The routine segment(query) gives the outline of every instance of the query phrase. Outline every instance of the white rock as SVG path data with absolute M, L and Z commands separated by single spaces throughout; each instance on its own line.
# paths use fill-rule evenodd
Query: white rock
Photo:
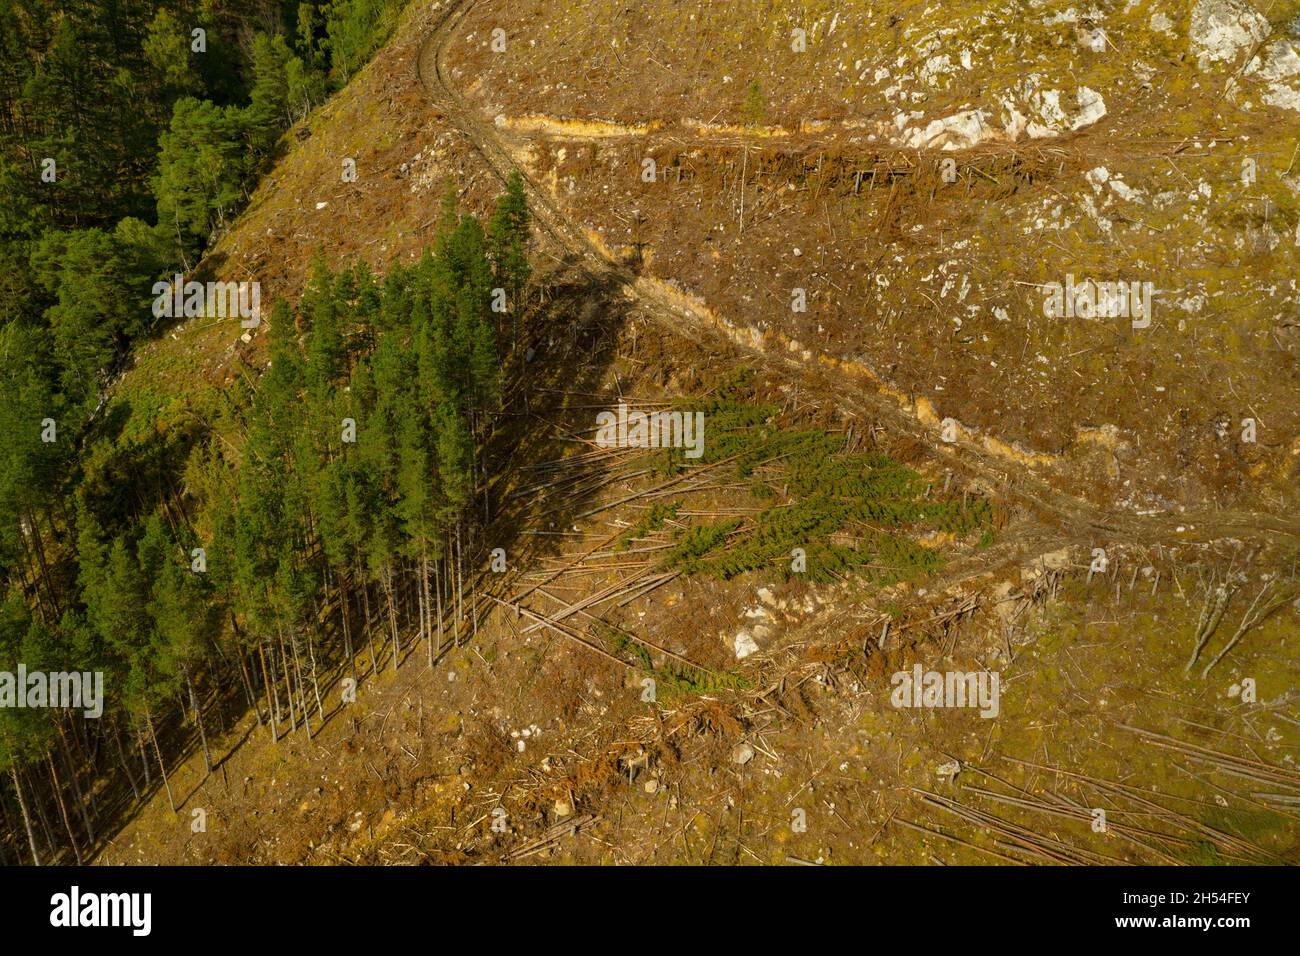
M 735 635 L 733 643 L 734 652 L 737 659 L 743 659 L 758 651 L 759 647 L 750 632 L 746 629 L 742 629 Z
M 1053 90 L 1036 91 L 1029 100 L 1038 119 L 1029 121 L 1025 130 L 1031 138 L 1044 138 L 1058 135 L 1066 123 L 1066 115 L 1060 104 L 1061 91 Z
M 938 148 L 949 150 L 970 148 L 988 140 L 1002 137 L 1003 133 L 987 123 L 988 114 L 982 110 L 976 109 L 961 112 L 951 116 L 931 121 L 924 129 L 910 129 L 903 138 L 903 145 L 913 148 Z
M 1269 46 L 1265 53 L 1262 66 L 1257 56 L 1244 73 L 1254 75 L 1268 84 L 1268 88 L 1263 94 L 1263 101 L 1272 106 L 1300 111 L 1300 55 L 1295 44 L 1289 41 L 1279 40 Z
M 1095 123 L 1106 115 L 1107 108 L 1101 95 L 1087 87 L 1080 87 L 1077 94 L 1077 101 L 1080 111 L 1071 123 L 1071 129 L 1076 130 Z
M 1004 125 L 1004 131 L 1008 138 L 1013 141 L 1017 140 L 1026 130 L 1028 120 L 1026 116 L 1019 112 L 1016 107 L 1008 102 L 1004 102 L 1004 107 L 1006 111 Z
M 1266 18 L 1243 0 L 1199 0 L 1192 11 L 1188 38 L 1198 55 L 1198 65 L 1203 69 L 1213 62 L 1233 61 L 1245 50 L 1261 42 L 1271 31 Z
M 1135 202 L 1140 202 L 1144 195 L 1141 190 L 1134 189 L 1119 179 L 1112 179 L 1109 183 L 1111 190 L 1122 199 Z
M 1078 40 L 1081 46 L 1091 51 L 1100 53 L 1106 51 L 1107 41 L 1107 35 L 1104 28 L 1099 27 L 1092 30 L 1080 29 L 1076 30 Z

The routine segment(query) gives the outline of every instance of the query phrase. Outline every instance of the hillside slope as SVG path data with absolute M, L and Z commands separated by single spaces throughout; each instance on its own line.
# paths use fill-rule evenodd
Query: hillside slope
M 1242 120 L 1274 179 L 1266 222 L 1196 212 L 1241 170 L 1232 142 L 1188 132 L 1124 140 L 1118 116 L 1171 116 L 1204 93 L 1105 78 L 1078 34 L 1102 28 L 1115 46 L 1164 21 L 1139 3 L 1089 20 L 1044 6 L 977 4 L 955 22 L 948 8 L 901 3 L 880 31 L 867 5 L 813 19 L 809 48 L 828 36 L 870 54 L 849 78 L 846 55 L 812 69 L 726 77 L 759 34 L 772 59 L 787 49 L 779 3 L 746 13 L 704 4 L 666 16 L 597 4 L 511 5 L 479 0 L 440 33 L 444 6 L 413 3 L 392 41 L 296 141 L 207 263 L 222 278 L 260 277 L 272 296 L 295 300 L 317 247 L 333 265 L 358 255 L 378 269 L 421 250 L 446 177 L 479 212 L 499 190 L 499 163 L 521 162 L 555 208 L 538 212 L 536 297 L 526 319 L 529 361 L 509 390 L 492 489 L 503 505 L 491 533 L 510 558 L 501 577 L 480 554 L 471 629 L 431 669 L 413 652 L 394 673 L 367 674 L 353 707 L 331 682 L 324 727 L 273 744 L 246 713 L 221 728 L 219 772 L 206 779 L 197 753 L 175 771 L 179 815 L 157 793 L 102 854 L 102 862 L 1128 862 L 1295 861 L 1295 815 L 1238 775 L 1248 753 L 1278 790 L 1295 790 L 1298 608 L 1286 603 L 1249 628 L 1250 597 L 1293 589 L 1293 358 L 1269 311 L 1295 304 L 1282 226 L 1294 228 L 1293 184 L 1277 175 L 1286 136 L 1266 121 Z M 918 574 L 860 566 L 815 583 L 784 572 L 784 561 L 730 573 L 755 524 L 829 491 L 770 448 L 748 472 L 724 457 L 675 473 L 656 458 L 592 447 L 595 410 L 626 402 L 645 407 L 710 407 L 725 386 L 740 403 L 779 411 L 729 437 L 738 457 L 811 430 L 844 447 L 825 467 L 840 482 L 856 455 L 906 463 L 933 504 L 989 501 L 983 524 L 909 531 Z M 1151 329 L 1043 322 L 1018 286 L 1071 269 L 1188 277 L 1193 253 L 1209 283 L 1255 282 L 1235 353 L 1220 354 L 1226 322 L 1200 328 L 1157 310 Z M 1018 70 L 1026 50 L 1105 98 L 1107 117 L 1027 142 L 993 137 L 970 150 L 871 140 L 850 123 L 891 117 L 898 99 L 941 116 L 1007 98 L 1018 111 L 1055 102 L 993 78 Z M 165 429 L 197 401 L 190 381 L 219 388 L 244 365 L 263 366 L 262 329 L 242 343 L 236 324 L 189 322 L 152 346 L 117 388 L 137 430 Z M 890 676 L 912 668 L 1000 671 L 1005 692 L 998 715 L 897 707 Z M 1233 589 L 1206 678 L 1185 665 L 1220 581 Z M 1129 195 L 1169 169 L 1214 183 L 1125 215 Z M 1257 448 L 1218 434 L 1214 399 L 1224 389 L 1262 424 Z M 733 521 L 730 544 L 682 565 L 659 563 L 709 526 Z M 1149 51 L 1171 74 L 1191 71 L 1176 31 Z M 1205 526 L 1138 520 L 1134 511 L 1183 507 L 1206 515 Z M 860 517 L 826 535 L 829 551 L 882 533 Z M 788 105 L 772 108 L 731 90 L 781 81 Z M 924 77 L 888 64 L 933 42 Z M 993 27 L 1014 23 L 1035 36 L 1008 52 Z M 649 191 L 640 174 L 647 155 L 669 174 Z M 1263 230 L 1259 257 L 1234 245 L 1247 228 Z M 956 451 L 937 432 L 946 415 L 961 420 Z M 960 183 L 942 183 L 942 155 L 957 156 Z M 789 286 L 809 292 L 807 313 L 790 312 Z M 1097 805 L 1114 814 L 1111 834 L 1090 826 Z M 356 158 L 358 183 L 340 183 L 339 165 Z M 461 95 L 480 111 L 476 126 L 457 112 Z M 206 809 L 208 829 L 194 833 L 187 812 Z M 490 50 L 496 25 L 506 30 L 506 54 Z M 1240 509 L 1215 527 L 1213 504 Z
M 1293 513 L 1299 425 L 1294 402 L 1300 178 L 1295 152 L 1300 62 L 1294 4 L 1271 4 L 1266 15 L 1241 0 L 1105 3 L 1083 10 L 1069 3 L 853 4 L 644 5 L 631 10 L 601 2 L 519 5 L 474 2 L 447 50 L 447 77 L 514 149 L 514 155 L 593 238 L 768 350 L 839 367 L 862 389 L 883 390 L 935 430 L 949 418 L 956 434 L 1044 472 L 1073 493 L 1128 512 L 1231 507 Z M 1046 315 L 1049 285 L 1131 282 L 1151 291 L 1148 318 Z

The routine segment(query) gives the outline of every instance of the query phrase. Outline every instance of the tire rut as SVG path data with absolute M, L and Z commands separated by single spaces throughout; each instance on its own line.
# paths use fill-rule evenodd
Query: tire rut
M 1188 511 L 1177 514 L 1140 515 L 1113 510 L 1061 491 L 1025 465 L 993 456 L 967 442 L 936 445 L 931 431 L 914 416 L 877 395 L 845 391 L 845 381 L 781 355 L 727 341 L 730 347 L 739 348 L 757 363 L 815 387 L 816 393 L 833 396 L 842 409 L 879 420 L 904 434 L 919 438 L 956 469 L 984 482 L 998 494 L 1064 530 L 1079 543 L 1113 541 L 1141 544 L 1203 543 L 1229 538 L 1257 538 L 1266 536 L 1283 540 L 1300 540 L 1300 519 L 1248 511 Z M 687 334 L 699 347 L 725 337 L 705 320 L 665 300 L 627 268 L 606 256 L 514 159 L 494 131 L 474 111 L 451 84 L 442 58 L 447 45 L 476 0 L 459 0 L 445 11 L 421 43 L 414 68 L 419 82 L 502 182 L 513 172 L 520 173 L 536 221 L 572 259 L 571 265 L 594 282 L 614 283 L 652 319 L 674 334 Z

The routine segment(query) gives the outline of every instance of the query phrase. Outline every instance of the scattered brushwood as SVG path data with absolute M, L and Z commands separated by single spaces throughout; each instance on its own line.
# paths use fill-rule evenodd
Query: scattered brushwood
M 1237 589 L 1236 581 L 1230 575 L 1225 582 L 1215 587 L 1213 580 L 1206 589 L 1198 619 L 1197 627 L 1193 640 L 1194 646 L 1190 657 L 1185 666 L 1185 672 L 1190 672 L 1197 662 L 1205 647 L 1218 627 L 1230 601 Z
M 747 679 L 734 673 L 713 671 L 676 656 L 678 663 L 665 663 L 656 667 L 650 648 L 632 633 L 602 620 L 595 625 L 596 633 L 612 654 L 621 658 L 631 658 L 644 673 L 655 681 L 656 699 L 668 699 L 681 695 L 699 695 L 728 690 L 744 690 L 752 686 Z
M 922 803 L 926 806 L 942 810 L 974 825 L 981 831 L 993 837 L 996 848 L 1028 862 L 1062 865 L 1102 865 L 1122 862 L 1069 844 L 1060 839 L 945 796 L 916 789 Z M 946 836 L 941 831 L 937 835 Z
M 1236 569 L 1236 556 L 1226 572 L 1212 572 L 1207 583 L 1202 577 L 1202 592 L 1196 627 L 1192 640 L 1193 647 L 1184 668 L 1184 673 L 1191 673 L 1224 621 L 1235 596 L 1248 586 L 1250 568 L 1254 563 L 1259 550 L 1254 549 L 1245 557 L 1243 569 Z M 1295 601 L 1300 592 L 1293 571 L 1289 577 L 1275 572 L 1262 574 L 1260 586 L 1238 621 L 1236 628 L 1221 649 L 1199 672 L 1203 680 L 1239 644 L 1246 634 L 1260 625 L 1279 610 Z
M 652 506 L 647 514 L 634 526 L 619 536 L 614 545 L 614 550 L 619 552 L 626 551 L 634 541 L 648 537 L 654 532 L 662 530 L 666 521 L 676 518 L 680 507 L 680 502 L 674 502 L 667 504 L 656 503 Z
M 1242 757 L 1189 742 L 1181 741 L 1164 734 L 1124 724 L 1119 726 L 1124 730 L 1137 735 L 1147 744 L 1176 752 L 1190 760 L 1213 768 L 1231 776 L 1246 780 L 1251 783 L 1283 788 L 1300 795 L 1300 771 L 1273 764 L 1251 757 Z
M 1265 864 L 1279 862 L 1275 854 L 1234 830 L 1234 815 L 1218 805 L 1210 808 L 1206 819 L 1171 808 L 1154 790 L 1006 756 L 1008 762 L 1026 770 L 1030 782 L 1049 774 L 1050 788 L 1022 786 L 982 768 L 966 765 L 961 772 L 985 778 L 989 785 L 960 784 L 962 794 L 1006 808 L 1015 818 L 1002 817 L 942 794 L 916 790 L 924 804 L 959 817 L 994 839 L 994 847 L 1024 862 L 1088 865 L 1139 863 L 1179 864 L 1214 863 Z M 1092 844 L 1099 832 L 1123 843 L 1130 852 L 1122 859 L 1098 851 Z M 928 831 L 983 853 L 997 852 L 938 830 Z M 1053 823 L 1050 837 L 1034 821 L 1045 817 Z M 1172 739 L 1151 733 L 1152 739 L 1177 746 Z M 1219 754 L 1235 766 L 1238 759 Z M 1186 750 L 1190 756 L 1202 748 Z
M 1217 863 L 1274 864 L 1281 862 L 1276 854 L 1236 831 L 1243 816 L 1217 804 L 1211 808 L 1192 800 L 1192 806 L 1201 808 L 1199 816 L 1176 810 L 1163 801 L 1179 799 L 1146 786 L 1122 783 L 1038 763 L 1005 757 L 1006 762 L 1037 772 L 1048 772 L 1082 789 L 1081 802 L 1074 801 L 1072 805 L 1091 808 L 1106 807 L 1106 833 L 1118 835 L 1147 856 L 1147 862 L 1203 864 Z M 1268 817 L 1279 826 L 1287 826 L 1281 817 Z M 1060 803 L 1060 794 L 1043 798 Z M 984 774 L 1008 786 L 1007 781 Z
M 548 828 L 541 836 L 506 854 L 505 859 L 509 861 L 520 860 L 556 847 L 561 838 L 568 836 L 575 836 L 582 830 L 591 827 L 599 818 L 590 814 L 584 814 L 568 820 L 564 820 Z
M 1276 579 L 1268 579 L 1263 585 L 1242 618 L 1234 634 L 1222 648 L 1203 669 L 1200 676 L 1203 680 L 1208 677 L 1209 672 L 1231 652 L 1248 632 L 1256 627 L 1278 610 L 1294 601 L 1297 595 L 1297 589 L 1281 587 Z M 1260 603 L 1267 593 L 1270 597 L 1261 607 Z
M 635 155 L 627 154 L 627 162 L 652 154 L 668 181 L 694 183 L 722 192 L 734 189 L 742 177 L 748 188 L 761 195 L 777 194 L 791 188 L 828 202 L 856 197 L 865 200 L 906 189 L 908 195 L 934 201 L 949 193 L 953 199 L 997 201 L 1034 182 L 1059 178 L 1065 171 L 1062 167 L 1063 151 L 1038 147 L 1013 149 L 986 147 L 967 151 L 957 166 L 958 182 L 946 183 L 942 164 L 914 149 L 882 145 L 866 150 L 856 146 L 830 145 L 821 137 L 791 136 L 789 142 L 764 146 L 747 143 L 744 157 L 738 156 L 735 134 L 712 134 L 720 140 L 684 148 L 677 138 L 651 139 L 640 145 Z M 572 174 L 583 167 L 565 166 L 565 172 Z M 549 154 L 542 159 L 544 165 L 553 161 Z

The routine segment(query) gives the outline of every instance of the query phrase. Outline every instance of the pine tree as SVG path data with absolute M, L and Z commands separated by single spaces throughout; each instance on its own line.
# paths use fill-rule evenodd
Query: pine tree
M 204 665 L 208 647 L 220 618 L 220 606 L 214 603 L 213 595 L 200 576 L 190 571 L 184 555 L 167 536 L 156 516 L 147 523 L 145 535 L 150 541 L 149 550 L 157 549 L 158 570 L 148 611 L 155 631 L 155 645 L 161 658 L 159 668 L 161 674 L 171 681 L 179 681 L 187 692 L 191 710 L 200 739 L 207 771 L 211 773 L 212 765 L 199 697 L 195 683 L 196 672 Z
M 522 177 L 518 171 L 513 171 L 508 178 L 506 191 L 497 201 L 488 229 L 489 247 L 497 287 L 503 288 L 507 294 L 507 302 L 513 318 L 514 337 L 517 341 L 518 317 L 523 307 L 522 294 L 531 276 L 531 270 L 527 254 L 531 217 L 527 206 Z

